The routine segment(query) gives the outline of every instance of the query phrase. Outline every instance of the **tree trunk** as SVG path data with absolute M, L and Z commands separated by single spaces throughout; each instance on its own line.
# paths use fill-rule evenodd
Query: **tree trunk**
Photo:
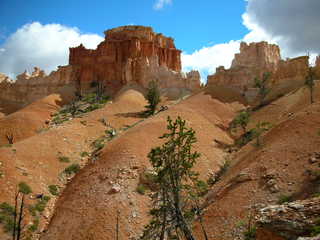
M 20 208 L 19 217 L 17 232 L 17 240 L 20 240 L 21 234 L 21 226 L 23 218 L 24 201 L 24 194 L 22 194 L 22 196 Z

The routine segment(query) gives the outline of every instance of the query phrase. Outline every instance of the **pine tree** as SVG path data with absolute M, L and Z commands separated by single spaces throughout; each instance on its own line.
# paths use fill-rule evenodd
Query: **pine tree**
M 271 89 L 267 88 L 267 83 L 271 75 L 271 73 L 270 72 L 267 72 L 263 73 L 262 80 L 261 80 L 258 78 L 259 77 L 255 78 L 255 87 L 259 89 L 259 92 L 258 92 L 260 99 L 260 106 L 262 105 L 265 98 L 268 94 L 271 91 L 269 90 Z
M 231 128 L 235 128 L 239 126 L 242 128 L 244 135 L 247 131 L 247 126 L 249 122 L 250 118 L 250 113 L 247 111 L 241 111 L 235 118 L 232 122 L 231 124 Z
M 156 186 L 157 191 L 153 193 L 152 197 L 153 207 L 150 212 L 152 218 L 149 224 L 145 228 L 143 235 L 140 239 L 144 240 L 184 239 L 191 240 L 195 239 L 191 230 L 191 225 L 196 216 L 201 217 L 200 213 L 199 202 L 200 197 L 206 187 L 205 183 L 198 179 L 198 173 L 192 170 L 193 167 L 200 155 L 198 152 L 192 152 L 192 145 L 196 142 L 195 131 L 186 127 L 186 122 L 179 117 L 174 122 L 168 116 L 168 121 L 167 129 L 170 131 L 159 138 L 168 140 L 162 146 L 152 149 L 148 156 L 155 172 L 154 183 Z M 202 228 L 205 235 L 205 239 L 207 239 L 204 228 Z
M 156 110 L 156 108 L 160 101 L 160 92 L 157 83 L 154 81 L 152 81 L 149 83 L 148 90 L 146 98 L 148 102 L 148 105 L 144 107 L 148 110 L 145 111 L 145 115 L 149 116 L 154 114 Z
M 309 67 L 308 74 L 307 74 L 305 83 L 308 87 L 310 91 L 310 98 L 311 104 L 314 103 L 313 94 L 314 87 L 315 83 L 314 84 L 315 76 L 315 75 L 312 69 L 312 67 Z

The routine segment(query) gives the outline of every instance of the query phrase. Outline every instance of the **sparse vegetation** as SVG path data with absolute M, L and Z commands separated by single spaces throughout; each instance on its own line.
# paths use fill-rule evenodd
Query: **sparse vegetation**
M 20 182 L 18 186 L 19 190 L 19 192 L 23 193 L 23 194 L 27 195 L 31 193 L 32 193 L 32 189 L 31 188 L 28 184 L 24 182 Z
M 136 190 L 139 194 L 144 195 L 147 189 L 145 185 L 143 184 L 139 184 L 136 189 Z
M 8 203 L 6 202 L 4 202 L 0 204 L 0 223 L 3 224 L 4 231 L 7 232 L 12 232 L 14 227 L 14 223 L 13 219 L 15 214 L 15 210 L 14 206 L 12 206 Z
M 93 141 L 92 145 L 97 151 L 102 149 L 105 145 L 105 137 L 104 136 L 97 139 L 94 141 Z
M 258 93 L 260 102 L 259 106 L 262 106 L 265 98 L 268 94 L 270 91 L 270 90 L 267 86 L 268 81 L 271 76 L 271 73 L 269 72 L 264 72 L 261 80 L 259 77 L 254 78 L 255 84 L 254 86 L 259 89 Z
M 25 210 L 25 196 L 32 192 L 31 188 L 24 182 L 20 182 L 18 185 L 18 189 L 15 195 L 14 202 L 14 206 L 11 206 L 8 202 L 4 202 L 0 204 L 0 223 L 3 224 L 3 228 L 5 232 L 10 234 L 13 240 L 27 239 L 31 239 L 32 232 L 36 230 L 38 224 L 33 226 L 33 225 L 26 229 L 25 218 L 26 215 Z
M 150 212 L 151 218 L 150 224 L 146 226 L 141 239 L 162 239 L 166 236 L 170 239 L 176 239 L 183 235 L 187 240 L 191 240 L 195 239 L 192 232 L 192 223 L 196 216 L 198 216 L 206 239 L 207 239 L 206 233 L 203 227 L 201 219 L 201 210 L 198 203 L 202 191 L 203 183 L 198 180 L 198 173 L 192 170 L 193 167 L 200 155 L 198 152 L 192 152 L 192 146 L 196 141 L 194 130 L 188 129 L 185 125 L 185 121 L 179 117 L 173 122 L 168 116 L 168 122 L 167 129 L 170 131 L 159 138 L 168 140 L 162 146 L 152 149 L 148 156 L 155 172 L 155 184 L 157 184 L 157 190 L 152 195 L 153 207 Z
M 79 172 L 80 168 L 80 165 L 76 163 L 75 163 L 73 164 L 72 164 L 66 168 L 65 167 L 64 173 L 68 174 L 66 175 L 77 174 L 75 173 Z
M 14 142 L 14 137 L 13 133 L 9 132 L 5 134 L 6 138 L 8 142 L 8 144 L 12 145 Z
M 150 116 L 154 114 L 158 105 L 160 101 L 160 93 L 157 82 L 153 81 L 152 80 L 149 84 L 146 98 L 148 102 L 148 105 L 144 107 L 147 109 L 144 113 L 146 116 Z
M 278 199 L 278 204 L 283 204 L 289 202 L 290 202 L 294 199 L 292 199 L 292 195 L 282 194 L 281 194 Z
M 248 230 L 247 229 L 244 233 L 244 240 L 255 240 L 256 238 L 256 230 L 257 230 L 255 226 L 250 227 Z
M 222 165 L 217 173 L 215 173 L 215 175 L 211 177 L 207 180 L 207 184 L 210 186 L 211 186 L 215 184 L 219 181 L 220 181 L 221 177 L 226 173 L 230 165 L 230 161 L 229 160 L 225 160 L 223 165 Z
M 314 103 L 314 96 L 313 96 L 315 81 L 314 83 L 315 78 L 315 74 L 312 68 L 313 67 L 309 67 L 307 77 L 306 75 L 305 85 L 309 88 L 310 92 L 310 100 L 311 104 Z
M 68 157 L 64 156 L 60 156 L 59 159 L 59 161 L 65 163 L 69 163 L 70 161 L 70 159 Z
M 252 129 L 246 132 L 246 133 L 241 135 L 237 140 L 236 138 L 235 144 L 236 146 L 241 147 L 245 145 L 249 142 L 253 140 L 255 136 L 255 134 L 254 129 Z
M 80 156 L 83 157 L 88 157 L 89 155 L 89 153 L 85 151 L 84 151 L 80 153 Z
M 56 125 L 62 124 L 62 123 L 71 119 L 71 118 L 80 117 L 85 113 L 90 112 L 103 107 L 109 100 L 109 96 L 99 95 L 96 93 L 91 93 L 76 101 L 74 101 L 68 105 L 63 106 L 60 111 L 54 115 L 51 122 Z M 85 126 L 87 125 L 86 121 L 81 121 L 79 122 Z
M 51 198 L 47 196 L 43 196 L 41 200 L 40 198 L 34 206 L 34 209 L 40 213 L 43 212 L 47 204 L 50 199 Z
M 317 219 L 315 223 L 316 225 L 312 227 L 311 232 L 311 234 L 310 232 L 311 236 L 316 236 L 320 234 L 320 218 L 318 219 Z
M 58 195 L 59 195 L 59 189 L 57 185 L 49 185 L 48 188 L 50 193 L 55 196 Z
M 234 119 L 231 124 L 231 128 L 233 129 L 239 126 L 242 128 L 244 135 L 247 131 L 247 129 L 246 129 L 250 119 L 250 115 L 249 111 L 241 111 Z
M 251 130 L 252 132 L 253 138 L 257 139 L 256 140 L 255 146 L 258 147 L 260 147 L 262 144 L 261 136 L 262 134 L 270 129 L 272 125 L 268 122 L 258 122 L 255 128 Z

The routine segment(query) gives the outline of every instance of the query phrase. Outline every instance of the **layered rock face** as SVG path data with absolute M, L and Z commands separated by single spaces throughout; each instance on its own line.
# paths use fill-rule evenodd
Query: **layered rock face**
M 300 236 L 306 236 L 310 235 L 310 230 L 314 227 L 318 225 L 320 208 L 320 198 L 311 198 L 313 199 L 302 200 L 281 205 L 275 205 L 269 206 L 260 210 L 257 218 L 258 230 L 257 239 L 260 240 L 279 239 L 296 239 Z M 266 237 L 266 232 L 273 236 L 272 238 Z
M 77 77 L 76 81 L 81 93 L 85 92 L 92 86 L 98 83 L 102 85 L 105 90 L 108 94 L 113 95 L 125 85 L 133 83 L 146 87 L 151 80 L 157 81 L 161 89 L 175 87 L 191 89 L 200 88 L 200 78 L 197 74 L 193 73 L 184 76 L 181 72 L 181 58 L 180 60 L 181 51 L 175 48 L 173 39 L 153 32 L 152 28 L 140 26 L 125 26 L 105 31 L 105 40 L 99 44 L 96 50 L 88 50 L 81 45 L 75 48 L 70 48 L 70 54 L 69 61 L 70 65 L 77 69 Z
M 74 93 L 77 91 L 82 94 L 93 91 L 99 85 L 108 94 L 112 96 L 116 94 L 124 85 L 137 84 L 143 87 L 147 87 L 150 81 L 157 81 L 161 89 L 173 88 L 186 89 L 192 91 L 200 88 L 200 75 L 196 70 L 184 75 L 181 71 L 181 51 L 175 48 L 173 39 L 153 32 L 152 28 L 140 26 L 125 26 L 105 31 L 105 40 L 99 44 L 96 50 L 90 50 L 81 45 L 75 48 L 70 48 L 69 65 L 61 67 L 47 76 L 43 71 L 36 67 L 31 75 L 25 72 L 18 76 L 16 81 L 13 81 L 3 74 L 0 75 L 0 101 L 7 101 L 24 105 L 54 93 L 59 93 L 67 88 Z
M 315 64 L 315 74 L 317 79 L 320 79 L 320 57 L 319 55 L 316 59 Z
M 278 64 L 281 59 L 280 54 L 280 50 L 278 46 L 274 44 L 269 44 L 266 42 L 252 43 L 248 44 L 243 41 L 240 45 L 240 53 L 235 55 L 231 68 L 250 67 L 254 68 L 258 68 L 271 69 L 269 71 L 276 70 Z
M 308 57 L 304 56 L 292 59 L 285 60 L 281 60 L 279 46 L 265 42 L 260 42 L 258 43 L 250 43 L 249 45 L 245 43 L 241 43 L 240 48 L 240 53 L 235 55 L 231 68 L 226 70 L 224 67 L 218 67 L 215 74 L 208 77 L 208 85 L 217 85 L 231 88 L 239 91 L 246 96 L 248 95 L 252 99 L 254 99 L 257 92 L 254 88 L 255 78 L 262 78 L 263 74 L 267 72 L 271 73 L 268 83 L 269 87 L 275 87 L 285 89 L 289 89 L 289 86 L 295 86 L 303 84 L 308 71 L 309 64 L 308 63 Z
M 30 75 L 26 72 L 23 73 L 17 76 L 17 80 L 13 81 L 7 77 L 3 77 L 3 82 L 0 75 L 0 101 L 6 101 L 16 103 L 18 103 L 22 105 L 30 103 L 42 98 L 53 93 L 57 93 L 61 92 L 65 88 L 73 88 L 73 81 L 74 77 L 72 67 L 70 66 L 59 67 L 58 71 L 53 71 L 50 75 L 46 75 L 44 71 L 36 67 L 34 68 L 34 72 Z
M 208 85 L 216 85 L 225 86 L 239 90 L 244 90 L 248 88 L 253 87 L 254 83 L 254 78 L 262 76 L 264 72 L 272 72 L 276 71 L 279 63 L 281 59 L 280 56 L 280 50 L 278 46 L 273 44 L 268 44 L 267 42 L 251 43 L 249 44 L 242 42 L 240 46 L 240 53 L 235 55 L 235 57 L 232 63 L 231 68 L 227 70 L 223 67 L 218 67 L 215 74 L 208 77 Z

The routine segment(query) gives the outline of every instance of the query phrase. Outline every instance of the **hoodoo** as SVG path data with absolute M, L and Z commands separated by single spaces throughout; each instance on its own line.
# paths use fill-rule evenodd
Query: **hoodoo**
M 70 48 L 70 52 L 69 63 L 77 70 L 77 83 L 81 92 L 88 90 L 92 86 L 100 83 L 111 96 L 125 85 L 133 83 L 146 87 L 151 80 L 157 81 L 161 88 L 168 88 L 173 87 L 186 88 L 191 90 L 200 87 L 200 76 L 194 79 L 194 75 L 186 77 L 181 74 L 181 51 L 176 48 L 173 39 L 154 32 L 151 27 L 137 26 L 124 26 L 105 31 L 105 40 L 99 44 L 96 50 L 90 50 L 81 45 L 75 48 Z

